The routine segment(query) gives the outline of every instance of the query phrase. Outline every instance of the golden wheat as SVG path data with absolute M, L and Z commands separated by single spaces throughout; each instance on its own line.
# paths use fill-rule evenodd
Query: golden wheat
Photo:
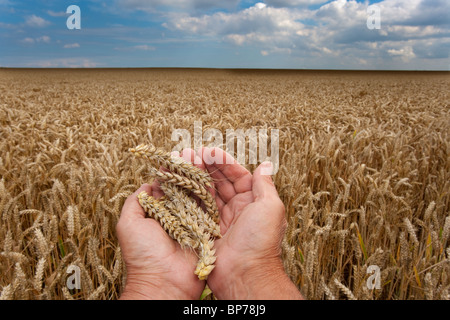
M 211 179 L 207 173 L 195 167 L 191 163 L 184 161 L 178 162 L 167 153 L 152 146 L 141 145 L 129 150 L 140 157 L 144 155 L 149 159 L 155 159 L 161 164 L 165 164 L 173 170 L 184 175 L 168 172 L 161 172 L 152 167 L 151 172 L 159 181 L 161 189 L 164 193 L 164 200 L 160 201 L 151 197 L 145 192 L 141 192 L 138 196 L 139 203 L 149 215 L 159 221 L 164 230 L 183 247 L 195 249 L 199 247 L 199 260 L 194 273 L 202 280 L 206 280 L 214 268 L 215 256 L 213 246 L 215 237 L 220 237 L 219 216 L 215 201 L 204 186 L 212 186 Z M 206 212 L 190 197 L 179 188 L 191 191 L 201 199 L 206 207 Z M 195 243 L 191 244 L 194 238 Z
M 198 241 L 195 240 L 192 235 L 189 231 L 189 222 L 185 219 L 177 219 L 177 217 L 164 207 L 164 205 L 157 200 L 150 196 L 144 191 L 138 195 L 139 203 L 150 216 L 159 222 L 166 232 L 175 240 L 180 244 L 182 248 L 192 248 L 196 249 L 198 246 Z
M 163 172 L 159 171 L 154 168 L 151 168 L 150 174 L 154 176 L 162 182 L 165 182 L 169 184 L 173 184 L 179 186 L 188 190 L 202 200 L 206 208 L 207 213 L 209 214 L 216 224 L 219 223 L 219 218 L 217 206 L 215 200 L 209 192 L 203 186 L 188 178 L 171 172 Z
M 176 145 L 170 138 L 175 129 L 187 129 L 192 135 L 194 121 L 202 121 L 204 131 L 213 128 L 225 134 L 228 129 L 279 130 L 279 170 L 273 179 L 285 207 L 289 224 L 283 244 L 283 261 L 289 275 L 308 299 L 449 299 L 450 271 L 449 213 L 450 209 L 450 98 L 448 73 L 328 72 L 192 70 L 1 70 L 0 77 L 0 299 L 115 299 L 120 296 L 127 276 L 115 229 L 125 197 L 148 181 L 147 166 L 127 151 L 144 141 L 168 151 Z M 69 266 L 79 266 L 81 274 L 81 289 L 68 289 L 66 284 Z M 367 271 L 372 264 L 381 269 L 381 289 L 368 290 L 366 283 L 370 275 Z M 195 182 L 208 190 L 211 180 Z M 162 166 L 182 176 L 170 168 L 165 154 Z M 245 167 L 252 173 L 256 166 L 248 163 Z M 210 248 L 205 246 L 201 248 L 208 257 Z

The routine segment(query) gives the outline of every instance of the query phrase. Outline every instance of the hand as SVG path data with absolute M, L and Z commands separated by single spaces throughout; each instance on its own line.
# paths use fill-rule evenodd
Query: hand
M 215 241 L 216 257 L 216 266 L 208 278 L 208 285 L 219 299 L 302 299 L 301 294 L 285 273 L 281 257 L 281 243 L 286 229 L 285 208 L 279 197 L 270 175 L 262 175 L 262 170 L 272 172 L 272 163 L 263 163 L 256 170 L 253 176 L 243 167 L 236 162 L 229 154 L 218 148 L 203 148 L 200 153 L 207 168 L 215 182 L 215 196 L 221 217 L 220 225 L 222 238 Z M 221 164 L 215 163 L 214 159 L 219 159 Z
M 198 259 L 194 253 L 181 249 L 180 245 L 165 232 L 158 222 L 153 219 L 145 218 L 145 213 L 138 201 L 137 196 L 140 192 L 145 191 L 157 199 L 163 195 L 156 182 L 152 186 L 145 184 L 126 200 L 116 229 L 127 271 L 127 283 L 120 299 L 198 299 L 205 286 L 205 282 L 198 279 L 194 272 L 196 264 Z

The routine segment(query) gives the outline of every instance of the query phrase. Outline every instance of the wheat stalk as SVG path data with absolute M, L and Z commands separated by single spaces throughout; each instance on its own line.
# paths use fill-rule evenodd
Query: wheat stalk
M 45 258 L 40 258 L 42 259 L 39 259 L 36 269 L 35 275 L 33 283 L 35 289 L 40 291 L 42 288 L 42 281 L 44 274 L 46 263 L 47 262 Z
M 12 300 L 13 298 L 13 289 L 11 284 L 7 285 L 9 286 L 4 287 L 0 295 L 0 300 Z
M 337 285 L 340 290 L 346 295 L 349 300 L 357 300 L 355 296 L 353 294 L 351 290 L 340 282 L 339 280 L 335 278 L 334 281 L 335 285 Z
M 415 231 L 414 227 L 411 222 L 406 216 L 403 221 L 406 228 L 412 240 L 417 247 L 419 244 L 419 242 L 416 235 L 416 231 Z

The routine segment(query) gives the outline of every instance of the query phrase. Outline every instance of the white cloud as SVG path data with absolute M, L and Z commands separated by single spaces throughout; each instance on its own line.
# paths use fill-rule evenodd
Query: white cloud
M 36 41 L 32 38 L 26 37 L 28 38 L 24 38 L 21 42 L 25 44 L 34 44 L 35 42 Z
M 206 36 L 219 36 L 238 45 L 242 45 L 245 43 L 252 43 L 281 42 L 288 40 L 294 34 L 305 27 L 297 20 L 305 17 L 300 11 L 292 9 L 267 7 L 257 2 L 254 6 L 235 13 L 230 13 L 218 12 L 211 15 L 204 15 L 200 17 L 173 14 L 169 22 L 163 25 L 170 29 L 179 30 L 194 34 L 200 34 Z
M 259 9 L 263 9 L 268 6 L 264 3 L 258 2 L 260 3 L 256 3 L 255 6 L 255 7 Z
M 134 48 L 138 50 L 149 51 L 154 51 L 156 48 L 152 46 L 146 45 L 137 45 L 132 48 Z
M 44 27 L 50 25 L 50 22 L 40 17 L 35 15 L 32 15 L 27 17 L 25 23 L 27 26 L 34 27 Z
M 387 26 L 386 25 L 385 30 L 387 35 L 391 34 L 397 35 L 406 38 L 419 38 L 431 36 L 436 36 L 442 34 L 448 33 L 449 32 L 439 27 L 433 26 L 419 26 L 397 25 Z
M 392 56 L 398 56 L 405 62 L 407 62 L 413 58 L 417 57 L 416 56 L 411 46 L 407 46 L 399 49 L 389 49 L 387 52 Z
M 13 26 L 15 25 L 11 24 L 0 22 L 0 28 L 14 29 L 13 28 L 15 27 Z
M 261 53 L 263 56 L 267 56 L 271 54 L 280 54 L 289 55 L 292 53 L 292 49 L 288 48 L 283 48 L 273 47 L 271 48 L 266 50 L 262 50 Z
M 47 14 L 53 17 L 67 17 L 68 15 L 65 11 L 61 11 L 57 12 L 50 10 L 49 11 L 48 9 Z
M 320 48 L 324 53 L 329 54 L 333 54 L 333 51 L 327 48 L 327 47 L 324 47 Z
M 100 64 L 91 60 L 87 58 L 62 58 L 60 59 L 44 60 L 40 60 L 32 62 L 26 65 L 30 67 L 49 68 L 94 68 L 100 66 Z
M 45 35 L 37 38 L 25 37 L 21 42 L 25 44 L 43 43 L 47 43 L 47 44 L 51 42 L 51 38 L 48 36 Z
M 74 43 L 70 44 L 65 44 L 63 47 L 67 49 L 68 48 L 78 48 L 81 46 L 77 43 Z
M 323 5 L 316 11 L 314 19 L 319 21 L 328 25 L 336 26 L 341 28 L 347 26 L 353 26 L 359 24 L 366 26 L 367 18 L 367 3 L 359 3 L 354 0 L 337 0 Z
M 350 63 L 355 66 L 365 65 L 369 67 L 388 61 L 411 63 L 421 57 L 428 59 L 448 59 L 448 50 L 450 46 L 450 22 L 442 20 L 443 12 L 450 12 L 450 1 L 438 0 L 386 0 L 376 3 L 381 9 L 381 30 L 368 30 L 367 25 L 369 2 L 358 2 L 354 0 L 337 0 L 329 2 L 314 10 L 307 7 L 296 7 L 302 4 L 321 3 L 325 1 L 267 0 L 251 7 L 234 12 L 218 12 L 199 16 L 175 13 L 168 14 L 169 20 L 163 25 L 168 29 L 219 41 L 227 41 L 239 46 L 249 45 L 258 48 L 261 55 L 266 56 L 276 53 L 297 57 L 303 61 L 309 58 L 313 60 L 329 59 L 338 64 Z M 435 7 L 439 4 L 440 8 Z
M 450 1 L 446 0 L 385 0 L 376 4 L 380 7 L 383 22 L 389 24 L 427 25 L 449 24 Z
M 178 11 L 182 10 L 184 11 L 201 10 L 205 10 L 213 8 L 231 8 L 236 7 L 240 0 L 154 0 L 150 1 L 146 0 L 116 0 L 116 7 L 123 8 L 129 10 L 138 10 L 153 13 L 159 10 L 166 8 L 171 8 Z
M 321 4 L 327 2 L 327 0 L 265 0 L 265 4 L 276 7 L 286 7 L 305 6 Z
M 49 36 L 43 36 L 38 38 L 35 40 L 38 42 L 50 43 L 51 39 Z
M 359 65 L 364 65 L 365 67 L 368 63 L 368 61 L 366 60 L 361 58 L 357 58 L 356 60 Z
M 156 47 L 147 45 L 134 45 L 136 46 L 122 47 L 118 47 L 114 48 L 114 50 L 119 51 L 137 51 L 135 50 L 144 51 L 152 51 L 156 50 Z

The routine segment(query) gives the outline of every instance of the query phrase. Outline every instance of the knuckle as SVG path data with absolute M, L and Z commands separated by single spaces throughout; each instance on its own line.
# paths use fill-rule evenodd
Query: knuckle
M 286 209 L 284 204 L 282 200 L 277 196 L 274 200 L 275 207 L 277 208 L 277 212 L 282 216 L 284 217 L 285 215 L 285 211 Z

